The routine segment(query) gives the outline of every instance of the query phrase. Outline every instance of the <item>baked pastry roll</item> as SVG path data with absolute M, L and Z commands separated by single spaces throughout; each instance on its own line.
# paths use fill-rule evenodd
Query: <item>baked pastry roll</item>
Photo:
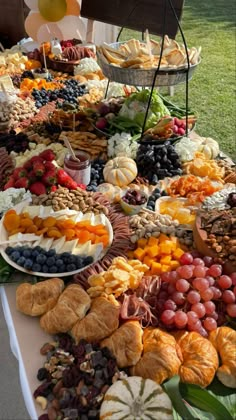
M 214 347 L 209 340 L 203 337 L 197 332 L 183 332 L 185 331 L 175 334 L 176 340 L 181 350 L 183 358 L 183 362 L 179 370 L 179 376 L 183 382 L 190 383 L 198 385 L 202 387 L 207 387 L 211 383 L 214 378 L 216 371 L 218 367 L 218 356 L 216 351 Z
M 178 374 L 182 359 L 182 356 L 175 339 L 173 336 L 157 328 L 148 327 L 144 330 L 143 337 L 143 354 L 141 358 L 135 366 L 131 367 L 130 371 L 132 376 L 140 376 L 146 379 L 151 379 L 160 384 L 165 380 L 177 374 Z
M 92 301 L 91 308 L 89 312 L 81 321 L 77 321 L 73 327 L 71 333 L 77 343 L 83 338 L 89 342 L 98 342 L 112 334 L 119 326 L 119 313 L 120 309 L 119 305 L 114 304 L 104 297 L 97 297 Z
M 143 347 L 142 343 L 142 339 L 143 331 L 138 321 L 127 321 L 119 328 L 109 337 L 105 339 L 101 342 L 101 347 L 108 347 L 109 349 L 115 357 L 119 368 L 123 368 L 135 365 L 139 360 L 141 356 Z
M 236 388 L 236 331 L 229 327 L 223 326 L 218 328 L 215 330 L 210 332 L 209 339 L 219 354 L 220 356 L 221 364 L 217 370 L 216 374 L 219 380 L 227 387 Z
M 64 288 L 64 283 L 62 279 L 57 278 L 53 278 L 35 284 L 23 283 L 19 285 L 16 291 L 16 308 L 21 312 L 27 315 L 34 316 L 38 316 L 43 314 L 55 306 L 60 295 Z
M 89 296 L 86 292 L 80 285 L 76 284 L 71 284 L 66 288 L 60 296 L 55 307 L 43 315 L 40 319 L 40 325 L 47 333 L 52 334 L 67 332 L 72 328 L 75 323 L 83 318 L 86 314 L 91 304 L 91 300 Z

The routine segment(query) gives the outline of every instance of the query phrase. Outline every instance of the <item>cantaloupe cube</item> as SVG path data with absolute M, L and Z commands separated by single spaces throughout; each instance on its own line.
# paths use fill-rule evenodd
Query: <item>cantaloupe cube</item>
M 170 263 L 171 270 L 176 270 L 180 265 L 180 263 L 178 261 L 172 260 Z
M 158 239 L 159 239 L 159 243 L 166 242 L 164 241 L 169 241 L 170 239 L 168 236 L 162 233 L 161 233 Z
M 153 237 L 151 236 L 148 241 L 148 246 L 151 246 L 149 247 L 153 246 L 158 245 L 159 241 L 159 239 L 155 237 Z
M 142 261 L 143 261 L 144 258 L 146 254 L 146 251 L 145 250 L 141 248 L 137 248 L 133 253 L 134 257 L 139 260 Z
M 173 249 L 173 245 L 172 241 L 168 240 L 165 241 L 160 243 L 159 248 L 160 246 L 160 252 L 161 254 L 165 254 L 170 255 L 172 253 Z
M 171 271 L 171 269 L 170 265 L 162 265 L 161 268 L 161 272 L 167 272 Z
M 180 258 L 184 253 L 184 252 L 181 248 L 177 247 L 175 251 L 173 252 L 172 257 L 177 260 L 181 259 Z
M 147 245 L 148 241 L 148 239 L 144 238 L 140 238 L 137 242 L 137 244 L 139 248 L 143 248 Z
M 166 255 L 162 257 L 161 256 L 160 263 L 163 265 L 170 265 L 171 261 L 171 259 L 172 259 L 170 255 Z
M 161 269 L 162 267 L 160 263 L 153 261 L 151 265 L 151 274 L 153 275 L 157 275 L 161 274 Z M 147 275 L 147 273 L 144 274 Z
M 159 247 L 158 245 L 154 245 L 149 247 L 148 248 L 146 252 L 147 252 L 147 256 L 148 255 L 152 258 L 158 256 L 159 252 Z
M 154 260 L 147 255 L 146 254 L 143 260 L 143 263 L 150 267 L 151 267 L 151 265 L 153 261 Z

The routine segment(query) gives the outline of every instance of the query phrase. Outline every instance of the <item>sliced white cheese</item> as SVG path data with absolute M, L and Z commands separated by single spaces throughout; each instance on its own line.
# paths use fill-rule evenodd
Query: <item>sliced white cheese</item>
M 60 250 L 60 253 L 66 252 L 73 253 L 75 248 L 76 248 L 77 242 L 78 244 L 78 239 L 74 239 L 76 240 L 66 241 L 65 242 L 63 246 Z
M 9 236 L 8 240 L 11 242 L 16 242 L 20 241 L 21 242 L 23 241 L 28 242 L 32 242 L 36 240 L 38 240 L 38 236 L 34 234 L 26 234 L 19 233 Z
M 64 251 L 61 251 L 64 245 L 66 240 L 65 240 L 66 238 L 65 237 L 61 237 L 61 238 L 54 240 L 51 247 L 54 249 L 55 249 L 56 253 L 60 253 Z
M 51 247 L 53 243 L 54 239 L 52 238 L 45 238 L 42 236 L 40 241 L 38 245 L 44 249 L 44 250 L 48 251 Z
M 22 209 L 22 213 L 28 213 L 31 219 L 35 218 L 34 217 L 39 215 L 39 206 L 26 206 Z

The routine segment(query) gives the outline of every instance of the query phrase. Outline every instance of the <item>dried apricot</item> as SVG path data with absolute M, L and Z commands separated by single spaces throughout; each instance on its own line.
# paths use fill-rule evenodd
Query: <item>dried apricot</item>
M 79 237 L 78 235 L 79 241 L 79 243 L 83 244 L 84 243 L 88 242 L 90 239 L 90 233 L 88 231 L 84 230 L 82 232 L 81 230 Z
M 47 237 L 54 238 L 58 238 L 62 237 L 62 234 L 57 228 L 53 227 L 53 228 L 48 229 L 47 233 Z
M 43 219 L 37 216 L 36 215 L 33 219 L 33 221 L 34 225 L 35 225 L 39 228 L 41 228 L 42 227 Z
M 20 225 L 20 216 L 15 213 L 6 213 L 3 222 L 3 224 L 5 228 L 8 232 L 10 232 L 15 229 L 18 229 Z
M 66 236 L 66 240 L 71 240 L 76 236 L 75 231 L 74 229 L 68 229 L 70 228 L 64 230 L 64 235 Z
M 30 226 L 26 229 L 26 233 L 36 233 L 38 230 L 37 226 L 33 225 Z
M 49 227 L 47 228 L 53 227 L 55 226 L 57 222 L 56 218 L 55 218 L 51 216 L 47 217 L 45 220 L 44 218 L 42 225 L 43 223 L 43 227 Z
M 28 227 L 33 225 L 33 220 L 29 218 L 25 217 L 26 218 L 21 218 L 20 222 L 20 226 L 28 228 Z

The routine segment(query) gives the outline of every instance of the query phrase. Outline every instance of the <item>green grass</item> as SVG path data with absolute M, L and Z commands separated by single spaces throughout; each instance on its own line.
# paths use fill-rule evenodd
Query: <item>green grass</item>
M 202 46 L 202 60 L 192 79 L 189 83 L 189 107 L 198 114 L 197 131 L 200 135 L 215 138 L 219 143 L 222 151 L 228 154 L 235 159 L 236 155 L 236 104 L 235 100 L 236 74 L 235 15 L 236 5 L 235 0 L 185 0 L 185 4 L 181 24 L 184 34 L 188 46 Z M 174 96 L 171 100 L 180 105 L 185 105 L 185 84 L 175 86 L 175 91 Z M 134 36 L 140 39 L 140 33 L 125 29 L 122 34 L 122 39 L 128 39 Z M 178 34 L 176 39 L 182 43 L 182 37 Z M 168 94 L 166 89 L 160 93 Z

